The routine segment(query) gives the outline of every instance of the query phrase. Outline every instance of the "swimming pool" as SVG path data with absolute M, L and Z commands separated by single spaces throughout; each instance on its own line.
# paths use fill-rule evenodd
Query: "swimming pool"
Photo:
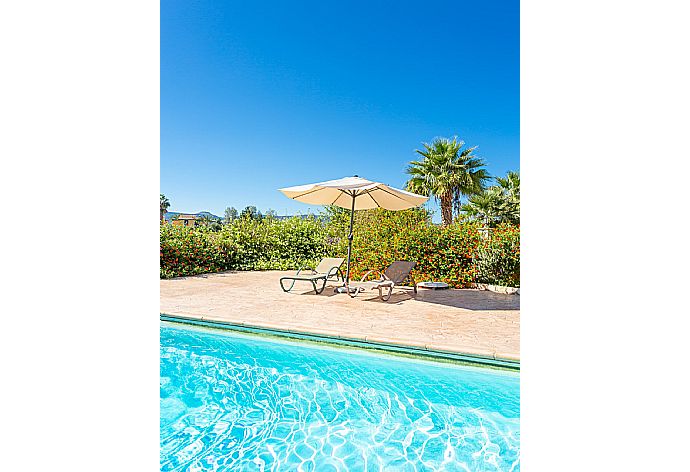
M 520 444 L 519 373 L 377 354 L 359 349 L 348 349 L 162 323 L 161 330 L 160 410 L 161 471 L 202 470 L 350 471 L 519 470 Z

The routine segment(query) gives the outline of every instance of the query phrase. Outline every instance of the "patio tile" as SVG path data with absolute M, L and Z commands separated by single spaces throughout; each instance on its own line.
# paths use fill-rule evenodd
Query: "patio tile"
M 375 299 L 371 293 L 361 294 L 353 299 L 343 294 L 335 294 L 329 286 L 320 296 L 305 290 L 285 294 L 278 285 L 279 277 L 293 272 L 268 271 L 226 273 L 165 280 L 160 281 L 161 313 L 199 319 L 223 321 L 273 329 L 287 330 L 362 340 L 366 339 L 465 354 L 473 354 L 519 360 L 519 334 L 520 328 L 519 295 L 508 295 L 476 290 L 420 291 L 417 297 L 413 297 L 410 290 L 395 292 L 392 301 L 386 304 Z

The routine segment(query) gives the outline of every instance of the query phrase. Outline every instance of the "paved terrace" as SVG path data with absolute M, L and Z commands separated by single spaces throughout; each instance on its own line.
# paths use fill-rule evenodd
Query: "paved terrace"
M 389 302 L 381 302 L 377 297 L 378 291 L 362 292 L 354 300 L 345 294 L 336 294 L 329 286 L 321 295 L 315 295 L 309 282 L 297 282 L 291 293 L 284 293 L 277 284 L 280 277 L 295 272 L 267 271 L 263 272 L 232 272 L 164 280 L 160 281 L 161 313 L 275 329 L 295 331 L 459 353 L 486 356 L 501 359 L 519 360 L 519 295 L 506 295 L 470 289 L 434 291 L 420 288 L 416 298 L 410 288 L 396 290 Z

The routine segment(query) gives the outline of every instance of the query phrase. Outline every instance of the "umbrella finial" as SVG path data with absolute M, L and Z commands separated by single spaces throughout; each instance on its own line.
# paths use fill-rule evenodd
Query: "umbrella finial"
M 355 177 L 359 177 L 356 173 L 354 176 Z

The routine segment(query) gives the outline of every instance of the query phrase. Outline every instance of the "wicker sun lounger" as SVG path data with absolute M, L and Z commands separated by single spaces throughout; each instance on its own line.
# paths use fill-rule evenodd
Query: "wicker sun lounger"
M 344 280 L 340 267 L 345 258 L 323 258 L 315 269 L 309 268 L 300 268 L 294 276 L 285 276 L 280 279 L 280 286 L 284 292 L 288 292 L 293 288 L 296 281 L 307 281 L 311 283 L 316 294 L 322 293 L 325 288 L 327 282 L 331 280 Z M 288 288 L 283 281 L 291 281 Z M 318 286 L 319 282 L 323 282 L 320 288 Z

